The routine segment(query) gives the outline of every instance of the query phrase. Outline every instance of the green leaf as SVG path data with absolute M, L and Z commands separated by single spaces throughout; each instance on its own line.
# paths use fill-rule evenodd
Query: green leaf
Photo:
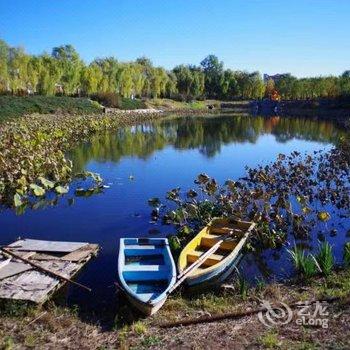
M 16 207 L 20 207 L 23 203 L 21 196 L 17 193 L 16 193 L 13 198 L 14 202 L 14 206 Z
M 68 193 L 69 189 L 68 185 L 67 187 L 60 186 L 56 186 L 55 188 L 55 192 L 58 194 L 64 194 Z
M 156 208 L 160 206 L 161 203 L 159 198 L 155 197 L 154 198 L 150 198 L 148 201 L 148 204 L 152 207 Z
M 192 204 L 188 204 L 187 206 L 186 204 L 186 209 L 188 213 L 191 217 L 196 217 L 198 213 L 198 207 L 196 205 Z
M 51 189 L 55 186 L 54 182 L 51 181 L 43 177 L 39 177 L 38 179 L 43 186 L 43 187 L 47 189 Z
M 30 187 L 35 195 L 36 196 L 43 196 L 45 193 L 45 189 L 44 189 L 41 187 L 35 184 L 30 184 Z
M 184 235 L 188 235 L 194 231 L 189 227 L 186 225 L 185 225 L 181 227 L 179 231 L 179 233 Z

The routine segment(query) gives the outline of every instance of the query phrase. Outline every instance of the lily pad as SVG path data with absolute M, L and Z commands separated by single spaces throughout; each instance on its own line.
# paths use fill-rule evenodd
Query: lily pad
M 51 189 L 55 186 L 54 182 L 51 181 L 43 177 L 39 177 L 38 179 L 43 186 L 43 187 L 47 189 Z
M 35 196 L 39 197 L 45 195 L 45 189 L 35 184 L 30 184 L 30 187 L 33 192 Z
M 55 188 L 55 192 L 58 194 L 64 194 L 68 193 L 69 189 L 68 185 L 67 187 L 60 186 L 56 186 Z
M 317 216 L 319 220 L 324 222 L 329 220 L 331 217 L 329 213 L 325 211 L 320 211 L 322 212 L 319 212 Z
M 159 198 L 155 197 L 154 198 L 150 198 L 148 201 L 148 203 L 150 206 L 155 208 L 160 206 L 161 203 Z
M 14 196 L 13 201 L 14 199 L 14 206 L 16 207 L 20 207 L 23 203 L 21 196 L 17 193 Z

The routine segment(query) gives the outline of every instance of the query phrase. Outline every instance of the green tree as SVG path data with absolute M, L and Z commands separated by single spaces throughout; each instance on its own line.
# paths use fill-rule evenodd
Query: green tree
M 10 87 L 8 66 L 9 50 L 10 49 L 6 42 L 2 40 L 0 40 L 0 92 L 4 92 L 8 91 Z
M 52 53 L 52 57 L 56 59 L 60 67 L 62 74 L 60 81 L 63 86 L 64 92 L 66 94 L 72 94 L 77 93 L 80 83 L 81 70 L 83 66 L 83 63 L 80 58 L 78 53 L 72 45 L 65 45 L 53 48 Z
M 220 62 L 216 56 L 212 54 L 208 56 L 200 63 L 204 72 L 205 76 L 205 93 L 208 98 L 217 98 L 222 95 L 221 86 L 222 77 L 223 73 L 223 62 Z

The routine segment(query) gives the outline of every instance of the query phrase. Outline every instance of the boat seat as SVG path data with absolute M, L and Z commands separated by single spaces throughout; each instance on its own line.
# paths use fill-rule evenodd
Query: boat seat
M 237 234 L 242 235 L 243 233 L 243 231 L 236 228 L 228 227 L 215 227 L 215 226 L 210 229 L 210 233 L 215 234 L 220 234 L 220 235 L 224 234 L 228 234 L 232 231 L 233 233 L 237 235 Z
M 169 274 L 169 267 L 165 265 L 134 265 L 130 264 L 124 266 L 123 274 L 125 281 L 138 281 L 163 280 L 168 278 Z
M 218 236 L 210 234 L 204 234 L 206 235 L 202 236 L 200 245 L 204 247 L 209 248 L 216 244 L 217 243 L 219 239 Z M 237 243 L 235 240 L 227 240 L 220 245 L 220 249 L 225 250 L 233 250 Z
M 224 256 L 217 254 L 212 254 L 200 265 L 205 266 L 210 266 L 214 265 L 218 263 L 225 258 L 224 257 Z M 201 255 L 205 253 L 204 251 L 200 251 L 196 250 L 197 251 L 191 251 L 187 256 L 187 260 L 189 263 L 193 263 L 199 259 Z
M 148 245 L 145 249 L 144 247 L 146 246 L 127 246 L 124 251 L 125 256 L 131 256 L 135 255 L 139 256 L 146 255 L 162 255 L 164 251 L 162 248 L 148 248 Z
M 136 271 L 141 273 L 144 272 L 160 272 L 169 271 L 169 267 L 165 265 L 138 265 L 128 264 L 124 266 L 124 271 Z
M 140 250 L 146 250 L 153 249 L 151 250 L 157 249 L 158 246 L 159 248 L 159 245 L 152 245 L 148 244 L 140 245 L 137 244 L 133 245 L 125 245 L 125 250 L 131 250 L 135 249 Z

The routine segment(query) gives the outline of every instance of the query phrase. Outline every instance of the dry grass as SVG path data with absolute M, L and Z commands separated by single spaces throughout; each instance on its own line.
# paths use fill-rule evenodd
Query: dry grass
M 293 321 L 287 325 L 268 328 L 259 322 L 257 315 L 241 318 L 168 329 L 159 328 L 160 324 L 174 320 L 210 315 L 223 312 L 240 311 L 257 308 L 262 300 L 274 301 L 279 300 L 290 303 L 300 300 L 310 300 L 327 294 L 345 296 L 350 294 L 350 269 L 325 278 L 321 278 L 311 281 L 307 287 L 299 284 L 271 284 L 264 288 L 250 289 L 245 300 L 233 289 L 189 296 L 179 293 L 171 297 L 165 305 L 156 315 L 146 319 L 141 318 L 126 307 L 127 317 L 118 317 L 119 321 L 112 329 L 106 330 L 97 323 L 82 321 L 76 312 L 51 305 L 47 307 L 47 312 L 35 322 L 30 323 L 44 311 L 39 309 L 32 309 L 24 316 L 2 316 L 0 324 L 0 349 L 16 349 L 20 348 L 51 349 L 165 349 L 238 349 L 248 347 L 252 349 L 274 348 L 279 349 L 350 348 L 350 340 L 348 336 L 350 329 L 350 303 L 339 303 L 329 304 L 329 328 L 299 326 Z

